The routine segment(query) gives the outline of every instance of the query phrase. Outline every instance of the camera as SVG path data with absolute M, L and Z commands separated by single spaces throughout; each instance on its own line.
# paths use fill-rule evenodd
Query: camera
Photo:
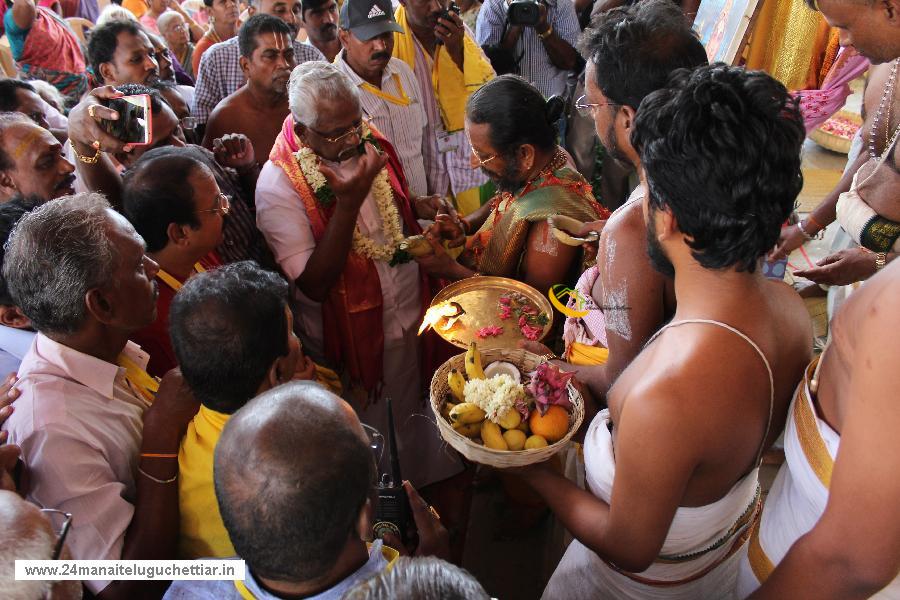
M 507 19 L 510 25 L 519 26 L 534 27 L 540 20 L 540 2 L 536 0 L 513 0 L 508 4 L 507 15 Z

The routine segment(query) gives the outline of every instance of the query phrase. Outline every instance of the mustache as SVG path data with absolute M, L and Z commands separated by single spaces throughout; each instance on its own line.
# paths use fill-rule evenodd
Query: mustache
M 74 186 L 76 179 L 75 174 L 69 174 L 57 185 L 56 189 L 61 189 Z
M 376 52 L 370 56 L 370 60 L 389 60 L 391 56 L 392 55 L 386 52 Z
M 328 31 L 337 30 L 337 25 L 333 23 L 329 23 L 324 25 L 320 28 L 320 31 L 324 32 Z

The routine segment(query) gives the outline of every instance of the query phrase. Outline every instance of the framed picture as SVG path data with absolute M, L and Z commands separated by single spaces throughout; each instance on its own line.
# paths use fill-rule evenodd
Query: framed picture
M 737 64 L 741 57 L 741 53 L 746 42 L 751 25 L 761 4 L 760 0 L 702 0 L 694 22 L 694 28 L 705 48 L 710 62 L 723 62 L 727 64 Z

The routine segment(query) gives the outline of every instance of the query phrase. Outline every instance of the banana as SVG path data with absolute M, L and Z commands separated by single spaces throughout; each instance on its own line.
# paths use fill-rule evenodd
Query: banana
M 486 447 L 497 450 L 509 450 L 509 446 L 501 433 L 500 427 L 491 421 L 487 420 L 483 423 L 481 430 L 481 437 Z
M 532 435 L 526 439 L 524 446 L 525 449 L 536 449 L 543 448 L 548 446 L 547 440 L 543 437 L 539 435 Z
M 521 417 L 519 412 L 514 408 L 509 409 L 499 418 L 498 423 L 501 427 L 507 430 L 516 429 L 521 422 Z
M 478 379 L 485 379 L 485 375 L 482 366 L 480 353 L 475 342 L 472 341 L 465 356 L 465 366 L 466 374 L 469 380 Z
M 460 402 L 464 402 L 464 388 L 466 381 L 462 373 L 456 369 L 452 369 L 448 375 L 448 385 L 453 396 Z
M 514 451 L 522 450 L 524 448 L 527 435 L 517 429 L 512 429 L 503 433 L 503 437 L 508 446 L 509 450 Z
M 479 422 L 485 420 L 486 412 L 473 403 L 463 402 L 453 407 L 449 412 L 451 422 L 455 423 L 468 424 Z
M 434 253 L 434 249 L 428 240 L 422 235 L 414 235 L 400 241 L 399 248 L 407 252 L 414 257 L 420 257 L 432 254 Z
M 457 404 L 447 401 L 441 410 L 441 414 L 445 420 L 450 421 L 450 412 Z
M 477 422 L 468 424 L 458 423 L 452 425 L 453 429 L 462 435 L 471 438 L 477 437 L 481 432 L 483 422 Z

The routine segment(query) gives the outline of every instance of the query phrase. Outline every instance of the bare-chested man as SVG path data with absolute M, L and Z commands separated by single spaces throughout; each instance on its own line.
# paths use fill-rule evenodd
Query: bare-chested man
M 739 587 L 742 597 L 758 586 L 754 599 L 814 599 L 900 598 L 900 521 L 896 516 L 900 498 L 900 448 L 896 439 L 900 424 L 897 400 L 900 391 L 900 346 L 895 339 L 900 327 L 900 313 L 895 302 L 900 293 L 900 261 L 896 261 L 870 279 L 843 304 L 832 324 L 832 340 L 820 359 L 809 367 L 791 408 L 785 435 L 786 460 L 768 496 L 759 531 L 752 537 L 747 558 L 742 564 Z M 900 58 L 900 4 L 896 0 L 880 3 L 863 4 L 841 0 L 823 0 L 817 5 L 829 22 L 840 30 L 842 43 L 853 46 L 876 61 L 886 62 Z M 890 174 L 897 179 L 897 148 L 886 161 Z M 883 152 L 888 145 L 876 137 L 876 152 Z M 897 208 L 900 196 L 895 192 L 889 198 Z
M 567 360 L 578 366 L 578 378 L 588 384 L 595 397 L 603 397 L 617 377 L 637 355 L 650 336 L 675 312 L 674 282 L 654 269 L 646 253 L 646 229 L 641 209 L 642 188 L 638 185 L 625 205 L 612 214 L 601 234 L 597 264 L 582 275 L 577 287 L 589 305 L 590 313 L 584 319 L 570 319 L 566 326 Z M 639 104 L 645 96 L 663 87 L 672 72 L 680 68 L 693 68 L 707 63 L 705 51 L 676 5 L 666 0 L 648 0 L 630 7 L 614 9 L 602 15 L 584 35 L 581 50 L 587 60 L 585 97 L 579 102 L 579 110 L 591 113 L 601 143 L 612 158 L 639 169 L 640 157 L 630 141 Z M 606 360 L 602 349 L 598 355 L 596 348 L 609 348 Z
M 853 48 L 877 66 L 871 70 L 865 98 L 867 117 L 863 127 L 863 149 L 854 165 L 848 169 L 834 190 L 800 223 L 784 230 L 775 257 L 787 255 L 829 224 L 836 220 L 859 246 L 837 252 L 821 260 L 817 266 L 796 273 L 821 284 L 843 285 L 866 279 L 897 257 L 900 250 L 900 152 L 897 140 L 900 127 L 900 85 L 898 81 L 900 33 L 900 3 L 895 0 L 852 2 L 845 0 L 824 0 L 818 3 L 808 0 L 811 6 L 820 10 L 830 25 L 839 30 L 841 44 Z
M 267 14 L 258 14 L 250 18 L 241 28 L 239 35 L 240 65 L 248 82 L 222 101 L 211 114 L 205 130 L 203 146 L 211 149 L 214 140 L 228 133 L 243 133 L 251 140 L 258 163 L 264 164 L 289 112 L 287 86 L 291 72 L 296 65 L 289 26 L 282 20 Z
M 635 120 L 633 138 L 644 172 L 642 209 L 647 226 L 647 250 L 656 268 L 674 277 L 677 308 L 673 320 L 656 334 L 618 379 L 608 394 L 609 407 L 592 420 L 584 442 L 587 491 L 542 465 L 521 470 L 525 477 L 578 540 L 571 544 L 544 592 L 544 598 L 732 598 L 740 556 L 759 507 L 758 467 L 763 451 L 780 435 L 793 391 L 811 354 L 811 327 L 804 303 L 788 285 L 763 278 L 758 260 L 773 246 L 801 188 L 800 153 L 805 133 L 799 109 L 782 85 L 764 73 L 717 65 L 679 72 L 666 88 L 646 97 Z

